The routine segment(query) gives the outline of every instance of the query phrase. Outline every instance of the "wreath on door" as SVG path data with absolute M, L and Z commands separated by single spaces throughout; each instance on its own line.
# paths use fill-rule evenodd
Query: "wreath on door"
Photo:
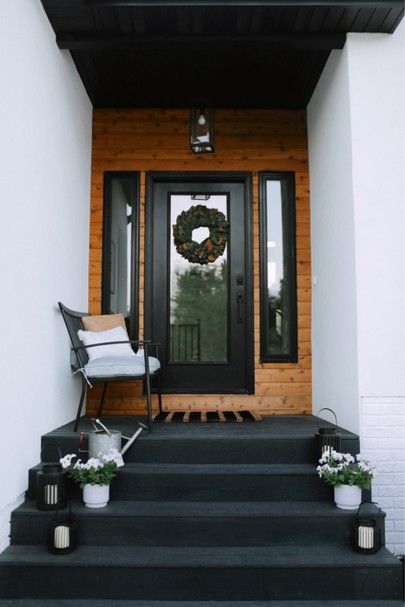
M 179 214 L 173 229 L 174 242 L 177 252 L 191 263 L 197 263 L 204 265 L 214 262 L 217 258 L 223 254 L 227 242 L 229 226 L 224 214 L 217 209 L 207 207 L 203 205 L 193 206 Z M 205 227 L 209 228 L 209 237 L 199 243 L 191 239 L 193 230 L 200 227 Z

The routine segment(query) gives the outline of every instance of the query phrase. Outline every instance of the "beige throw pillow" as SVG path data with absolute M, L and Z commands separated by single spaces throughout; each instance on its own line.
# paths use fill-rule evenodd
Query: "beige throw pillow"
M 126 331 L 125 321 L 122 313 L 118 314 L 100 315 L 94 315 L 86 316 L 82 317 L 83 326 L 86 331 L 98 332 L 112 329 L 119 326 L 123 327 Z

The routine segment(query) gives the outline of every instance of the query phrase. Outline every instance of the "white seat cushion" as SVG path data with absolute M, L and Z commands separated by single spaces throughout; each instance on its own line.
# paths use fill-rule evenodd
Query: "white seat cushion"
M 142 377 L 145 373 L 145 366 L 143 356 L 109 356 L 97 358 L 88 362 L 85 366 L 86 375 L 90 378 L 105 377 L 118 377 L 122 376 L 135 377 Z M 154 374 L 160 367 L 160 363 L 158 359 L 154 357 L 148 357 L 150 374 Z

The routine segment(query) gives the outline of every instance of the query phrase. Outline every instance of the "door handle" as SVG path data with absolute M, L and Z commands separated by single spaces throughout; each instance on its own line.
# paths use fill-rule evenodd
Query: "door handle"
M 237 322 L 239 323 L 243 323 L 243 311 L 244 297 L 242 293 L 238 293 L 236 297 L 237 301 Z

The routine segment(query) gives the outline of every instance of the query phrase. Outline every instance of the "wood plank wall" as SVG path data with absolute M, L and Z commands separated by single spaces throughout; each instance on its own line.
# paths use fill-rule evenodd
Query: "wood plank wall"
M 102 212 L 103 206 L 103 171 L 133 170 L 141 172 L 140 279 L 140 317 L 141 337 L 143 332 L 144 230 L 145 172 L 150 170 L 193 171 L 200 170 L 251 171 L 253 175 L 254 251 L 255 394 L 247 396 L 233 395 L 163 395 L 164 408 L 199 409 L 227 409 L 250 408 L 270 414 L 299 414 L 311 412 L 311 288 L 309 197 L 306 119 L 305 111 L 221 110 L 215 111 L 215 154 L 195 156 L 188 149 L 188 123 L 189 115 L 187 110 L 94 110 L 89 283 L 89 309 L 91 313 L 101 313 Z M 259 244 L 258 171 L 294 171 L 296 177 L 298 314 L 299 361 L 295 364 L 259 364 Z M 105 407 L 107 414 L 129 414 L 145 410 L 139 384 L 110 384 Z M 94 413 L 98 404 L 100 392 L 96 386 L 88 395 L 87 412 Z

